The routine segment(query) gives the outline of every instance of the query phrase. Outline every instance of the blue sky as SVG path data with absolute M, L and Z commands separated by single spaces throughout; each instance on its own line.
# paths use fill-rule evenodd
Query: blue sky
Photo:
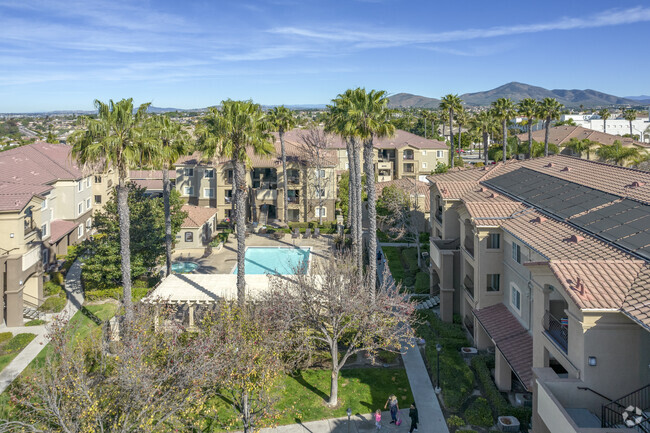
M 650 3 L 646 0 L 588 1 L 552 0 L 525 2 L 470 0 L 443 1 L 371 0 L 240 0 L 133 1 L 113 0 L 0 0 L 0 112 L 23 112 L 62 109 L 92 109 L 92 101 L 133 97 L 136 103 L 150 102 L 159 107 L 194 108 L 217 104 L 225 98 L 251 99 L 264 104 L 295 104 L 326 103 L 345 89 L 358 86 L 437 97 L 446 94 L 487 90 L 513 80 L 550 88 L 590 88 L 622 96 L 650 93 L 648 42 L 650 38 Z

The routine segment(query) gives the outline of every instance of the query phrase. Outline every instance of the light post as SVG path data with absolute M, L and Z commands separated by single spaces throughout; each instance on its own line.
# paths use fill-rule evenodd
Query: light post
M 348 407 L 347 409 L 348 423 L 347 427 L 348 433 L 350 432 L 350 419 L 352 412 L 351 408 Z
M 441 390 L 440 383 L 440 353 L 442 349 L 442 347 L 439 342 L 436 344 L 437 358 L 437 381 L 435 390 L 436 394 L 439 394 Z

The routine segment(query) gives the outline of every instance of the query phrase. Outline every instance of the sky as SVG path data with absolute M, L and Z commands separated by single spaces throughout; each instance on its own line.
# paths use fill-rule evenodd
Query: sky
M 473 0 L 440 1 L 378 0 L 137 0 L 0 0 L 0 112 L 25 112 L 92 109 L 95 98 L 104 101 L 133 97 L 135 103 L 151 102 L 156 107 L 199 108 L 217 104 L 224 99 L 251 99 L 262 104 L 325 104 L 348 88 L 362 87 L 395 93 L 406 92 L 430 97 L 488 90 L 514 80 L 547 88 L 593 89 L 621 96 L 650 94 L 649 74 L 650 4 L 648 0 L 587 1 L 551 0 L 521 2 Z

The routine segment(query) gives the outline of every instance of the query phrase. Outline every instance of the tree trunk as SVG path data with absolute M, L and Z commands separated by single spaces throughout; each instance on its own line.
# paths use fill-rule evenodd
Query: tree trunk
M 348 224 L 350 228 L 351 236 L 353 243 L 353 255 L 354 253 L 354 242 L 356 229 L 355 222 L 356 220 L 354 215 L 355 211 L 354 203 L 355 199 L 354 182 L 355 176 L 354 157 L 353 146 L 351 140 L 346 140 L 346 144 L 348 159 Z
M 237 195 L 237 183 L 235 174 L 235 164 L 234 160 L 230 162 L 233 170 L 232 184 L 233 186 L 232 191 L 233 193 L 231 199 L 231 212 L 230 225 L 233 226 L 233 222 L 235 218 L 235 214 Z
M 338 403 L 338 371 L 333 369 L 331 373 L 330 397 L 328 402 L 328 406 L 335 407 Z
M 359 144 L 355 141 L 353 149 L 354 154 L 355 172 L 355 181 L 354 185 L 355 191 L 355 197 L 356 209 L 355 214 L 356 222 L 356 238 L 357 250 L 356 261 L 360 277 L 362 276 L 363 270 L 363 231 L 362 224 L 363 210 L 362 187 L 361 158 Z
M 545 130 L 545 155 L 546 157 L 549 156 L 549 149 L 548 145 L 549 135 L 550 121 L 551 121 L 550 117 L 547 117 L 546 121 Z
M 532 125 L 531 123 L 532 119 L 529 119 L 528 126 L 528 135 L 529 149 L 529 153 L 528 158 L 531 159 L 533 158 L 532 136 Z
M 604 131 L 602 132 L 606 133 L 606 120 L 607 119 L 603 118 L 603 123 Z
M 485 131 L 483 131 L 483 149 L 485 164 L 487 167 L 488 163 L 488 154 L 487 150 L 488 144 L 488 133 Z
M 633 132 L 632 121 L 629 121 L 630 129 L 630 137 L 633 138 Z
M 377 249 L 377 241 L 376 198 L 375 177 L 373 155 L 373 142 L 372 138 L 364 142 L 364 163 L 366 179 L 367 202 L 368 212 L 368 258 L 369 262 L 368 277 L 371 301 L 374 303 L 376 283 L 377 259 L 376 261 Z
M 243 305 L 245 301 L 245 250 L 246 214 L 246 191 L 245 166 L 243 161 L 235 161 L 235 175 L 238 189 L 236 199 L 236 215 L 237 255 L 237 264 L 238 268 L 237 277 L 237 295 L 239 304 Z
M 322 225 L 323 217 L 322 213 L 324 200 L 323 199 L 322 195 L 323 191 L 323 187 L 321 178 L 320 174 L 321 170 L 321 166 L 318 162 L 317 167 L 318 174 L 317 179 L 317 180 L 319 211 L 319 225 Z M 320 162 L 320 158 L 318 158 L 318 161 Z
M 458 144 L 459 153 L 462 148 L 462 137 L 461 124 L 458 125 L 458 129 L 459 145 Z
M 119 181 L 117 191 L 118 207 L 118 211 L 120 227 L 120 241 L 121 263 L 123 294 L 123 302 L 125 310 L 126 323 L 130 323 L 133 318 L 133 306 L 131 294 L 131 279 L 130 246 L 130 212 L 128 204 L 128 190 L 125 184 L 127 174 L 121 170 L 119 172 Z
M 503 134 L 503 153 L 502 157 L 504 164 L 507 160 L 507 119 L 504 118 L 502 122 Z
M 166 276 L 171 275 L 171 267 L 172 261 L 171 257 L 172 253 L 172 233 L 171 220 L 170 197 L 170 186 L 169 171 L 166 163 L 163 166 L 163 195 L 165 218 L 165 232 L 166 254 Z
M 281 152 L 283 175 L 283 196 L 284 216 L 283 216 L 285 224 L 289 223 L 288 222 L 288 209 L 287 178 L 286 157 L 284 139 L 284 132 L 283 128 L 279 128 L 279 137 L 281 144 Z
M 453 109 L 449 108 L 449 113 L 450 135 L 451 151 L 451 155 L 450 168 L 454 168 L 455 151 L 453 129 Z
M 250 429 L 250 405 L 248 400 L 248 396 L 249 397 L 247 392 L 245 392 L 243 396 L 242 414 L 243 428 L 244 433 L 248 433 Z

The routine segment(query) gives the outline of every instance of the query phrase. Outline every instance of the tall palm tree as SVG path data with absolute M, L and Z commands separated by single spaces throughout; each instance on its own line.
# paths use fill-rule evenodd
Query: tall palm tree
M 628 161 L 634 161 L 640 157 L 639 149 L 633 146 L 631 147 L 623 147 L 620 141 L 616 140 L 612 145 L 603 145 L 597 150 L 596 154 L 602 159 L 609 162 L 613 162 L 617 165 L 623 166 Z
M 99 113 L 97 119 L 83 118 L 85 129 L 75 133 L 69 138 L 72 145 L 72 156 L 84 165 L 91 166 L 105 172 L 111 167 L 117 170 L 119 182 L 116 188 L 118 209 L 123 297 L 126 323 L 131 323 L 133 316 L 133 305 L 131 295 L 130 214 L 128 204 L 128 190 L 126 183 L 129 173 L 129 169 L 142 160 L 142 155 L 147 155 L 146 159 L 153 159 L 154 149 L 148 146 L 143 131 L 143 127 L 149 103 L 143 104 L 134 112 L 133 99 L 129 98 L 116 102 L 110 100 L 108 104 L 95 99 L 94 104 Z
M 539 118 L 544 119 L 545 125 L 545 151 L 544 156 L 549 156 L 549 149 L 548 145 L 550 125 L 553 120 L 559 119 L 562 112 L 564 106 L 560 103 L 554 98 L 547 97 L 542 100 L 539 104 L 539 109 L 538 114 Z
M 259 105 L 250 101 L 234 101 L 229 99 L 221 102 L 221 110 L 211 106 L 209 111 L 201 120 L 197 130 L 199 145 L 204 157 L 211 159 L 220 156 L 234 161 L 234 171 L 237 191 L 235 195 L 236 205 L 235 217 L 236 221 L 237 253 L 237 294 L 239 303 L 243 304 L 245 300 L 245 248 L 246 214 L 246 167 L 251 165 L 247 150 L 257 155 L 264 156 L 270 156 L 275 150 L 270 132 L 271 126 L 267 121 Z
M 607 109 L 605 108 L 598 111 L 598 115 L 603 119 L 603 132 L 607 133 L 606 128 L 606 123 L 607 119 L 611 116 L 610 111 Z
M 461 106 L 455 114 L 456 121 L 458 128 L 458 150 L 460 151 L 462 148 L 462 126 L 467 124 L 468 120 L 468 115 L 466 111 Z
M 498 121 L 493 117 L 491 112 L 487 110 L 478 113 L 472 118 L 471 125 L 473 130 L 482 135 L 483 147 L 483 156 L 485 165 L 488 165 L 488 136 L 498 128 Z M 480 153 L 479 158 L 480 160 Z
M 457 94 L 448 94 L 441 98 L 440 107 L 443 111 L 447 111 L 449 114 L 450 140 L 451 146 L 451 154 L 450 167 L 454 168 L 455 151 L 454 142 L 453 129 L 454 111 L 459 111 L 462 107 L 462 101 Z
M 293 111 L 283 106 L 275 107 L 267 113 L 267 118 L 268 120 L 278 132 L 281 145 L 281 154 L 283 174 L 283 195 L 284 217 L 284 222 L 288 223 L 288 205 L 287 182 L 287 178 L 286 157 L 284 139 L 284 133 L 289 130 L 295 127 L 296 123 L 296 119 Z
M 183 129 L 179 123 L 170 121 L 168 116 L 156 115 L 147 120 L 147 135 L 155 144 L 158 154 L 153 162 L 154 166 L 162 170 L 163 186 L 163 197 L 165 217 L 166 266 L 166 275 L 169 276 L 171 272 L 172 238 L 171 211 L 170 206 L 171 181 L 170 183 L 169 171 L 180 157 L 188 153 L 190 146 L 190 138 L 188 133 Z
M 532 159 L 533 155 L 532 146 L 533 146 L 532 139 L 532 132 L 533 120 L 537 114 L 538 104 L 536 100 L 532 98 L 525 98 L 520 101 L 517 105 L 517 110 L 518 114 L 526 118 L 528 137 L 528 153 L 527 157 Z
M 440 110 L 438 113 L 438 119 L 442 125 L 442 130 L 443 142 L 444 140 L 446 129 L 446 125 L 449 119 L 449 115 L 448 111 L 444 110 Z
M 506 162 L 507 156 L 507 125 L 510 120 L 515 116 L 515 108 L 514 103 L 511 99 L 507 98 L 500 98 L 492 103 L 493 111 L 493 115 L 502 122 L 503 143 L 503 147 L 502 154 L 503 162 Z
M 601 145 L 594 141 L 587 139 L 583 139 L 581 140 L 574 137 L 569 140 L 566 147 L 570 149 L 581 157 L 583 153 L 587 153 L 587 159 L 590 159 L 590 150 L 594 147 Z
M 633 138 L 633 128 L 632 123 L 636 118 L 636 111 L 633 109 L 628 109 L 623 111 L 623 118 L 629 122 L 630 133 L 630 137 Z

